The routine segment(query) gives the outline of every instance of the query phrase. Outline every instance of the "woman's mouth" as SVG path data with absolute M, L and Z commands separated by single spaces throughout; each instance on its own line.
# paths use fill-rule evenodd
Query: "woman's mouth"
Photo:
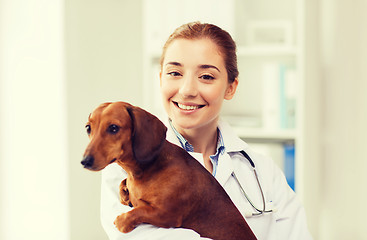
M 183 110 L 190 111 L 198 109 L 203 107 L 206 105 L 189 105 L 183 104 L 176 102 L 173 101 L 174 104 L 179 108 Z

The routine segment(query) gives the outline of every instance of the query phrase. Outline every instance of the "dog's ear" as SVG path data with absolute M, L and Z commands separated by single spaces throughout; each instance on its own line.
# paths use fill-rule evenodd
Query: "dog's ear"
M 163 123 L 155 116 L 140 108 L 132 106 L 128 106 L 127 109 L 128 112 L 132 121 L 132 146 L 134 155 L 136 159 L 140 164 L 144 165 L 152 162 L 160 151 L 163 144 L 166 138 L 166 133 L 167 129 Z

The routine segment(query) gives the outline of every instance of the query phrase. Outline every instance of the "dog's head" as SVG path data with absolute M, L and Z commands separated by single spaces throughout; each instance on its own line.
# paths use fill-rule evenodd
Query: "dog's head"
M 123 102 L 117 102 L 113 103 L 106 103 L 102 104 L 90 114 L 86 126 L 86 130 L 89 136 L 90 142 L 86 149 L 81 163 L 86 168 L 90 170 L 97 171 L 101 170 L 111 163 L 116 161 L 133 160 L 139 165 L 143 166 L 152 162 L 160 151 L 162 145 L 165 140 L 167 130 L 163 123 L 156 117 L 142 109 Z

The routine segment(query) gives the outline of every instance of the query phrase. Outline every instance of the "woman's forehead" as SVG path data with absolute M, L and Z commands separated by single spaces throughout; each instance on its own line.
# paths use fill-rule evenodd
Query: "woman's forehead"
M 196 65 L 213 65 L 219 68 L 224 68 L 224 60 L 218 46 L 211 40 L 207 38 L 201 39 L 193 39 L 195 40 L 187 39 L 177 39 L 173 41 L 167 48 L 165 53 L 163 66 L 169 63 L 176 63 L 176 65 L 180 64 L 184 66 L 193 64 Z

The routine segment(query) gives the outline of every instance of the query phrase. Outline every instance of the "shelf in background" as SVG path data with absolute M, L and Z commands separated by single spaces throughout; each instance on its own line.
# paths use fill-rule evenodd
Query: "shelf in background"
M 268 142 L 295 142 L 296 138 L 297 135 L 295 130 L 293 129 L 282 129 L 276 130 L 257 128 L 248 128 L 232 126 L 236 134 L 241 138 L 247 140 L 261 141 Z
M 237 52 L 238 56 L 295 56 L 297 53 L 297 47 L 287 46 L 282 47 L 280 46 L 238 46 Z
M 251 56 L 296 56 L 298 52 L 297 53 L 297 48 L 292 46 L 238 46 L 237 49 L 237 53 L 238 57 Z M 155 49 L 150 51 L 147 55 L 151 57 L 148 58 L 155 60 L 153 61 L 158 62 L 162 53 L 162 49 Z

